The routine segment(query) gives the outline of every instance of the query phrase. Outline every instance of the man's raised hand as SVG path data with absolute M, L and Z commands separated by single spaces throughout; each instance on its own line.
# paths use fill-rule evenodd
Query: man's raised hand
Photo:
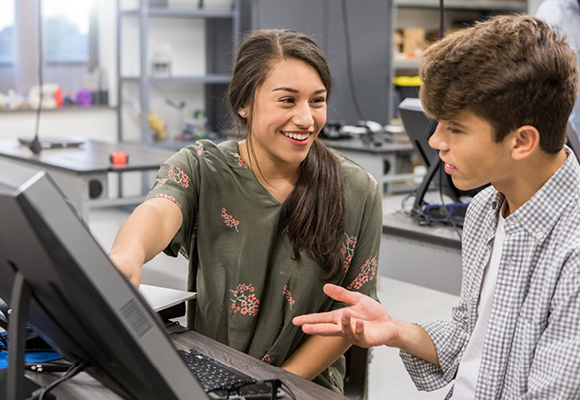
M 380 303 L 360 293 L 348 291 L 342 287 L 330 284 L 326 284 L 323 291 L 333 299 L 350 304 L 346 308 L 324 313 L 311 314 L 295 317 L 292 322 L 297 326 L 301 326 L 304 332 L 311 335 L 334 336 L 343 336 L 353 343 L 361 347 L 368 347 L 384 345 L 388 345 L 398 336 L 398 329 L 395 325 L 393 320 Z

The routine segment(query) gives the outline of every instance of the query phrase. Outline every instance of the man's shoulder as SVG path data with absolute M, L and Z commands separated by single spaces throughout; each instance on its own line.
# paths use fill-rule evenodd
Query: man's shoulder
M 498 192 L 492 185 L 482 190 L 473 197 L 469 204 L 468 209 L 468 213 L 472 215 L 484 212 L 488 212 L 496 207 L 494 203 L 499 201 L 500 196 Z

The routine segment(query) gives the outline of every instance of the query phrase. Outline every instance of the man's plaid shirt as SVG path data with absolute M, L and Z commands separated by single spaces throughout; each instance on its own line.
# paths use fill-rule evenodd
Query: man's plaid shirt
M 580 399 L 580 168 L 574 154 L 569 152 L 567 160 L 534 196 L 505 220 L 505 238 L 490 318 L 486 334 L 476 389 L 475 399 Z M 500 210 L 504 197 L 490 186 L 476 196 L 469 206 L 464 229 L 462 250 L 463 279 L 459 305 L 453 309 L 452 322 L 435 321 L 420 324 L 430 336 L 436 348 L 440 367 L 401 351 L 404 364 L 418 389 L 429 391 L 441 388 L 453 380 L 477 319 L 477 308 L 484 271 L 490 259 Z

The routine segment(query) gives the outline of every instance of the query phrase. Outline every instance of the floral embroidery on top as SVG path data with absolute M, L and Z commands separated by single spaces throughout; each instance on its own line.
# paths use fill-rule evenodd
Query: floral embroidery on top
M 167 179 L 158 179 L 155 183 L 152 189 L 152 190 L 156 189 L 162 185 L 166 182 L 167 182 Z
M 346 289 L 359 289 L 367 282 L 373 280 L 377 270 L 377 262 L 376 257 L 372 257 L 372 259 L 367 259 L 364 265 L 361 266 L 361 271 L 353 281 L 348 285 Z
M 238 166 L 243 167 L 246 169 L 248 168 L 244 161 L 242 159 L 238 152 L 234 153 L 230 152 L 230 156 L 231 154 L 236 160 L 238 164 Z
M 345 233 L 346 238 L 347 237 L 346 241 L 341 250 L 341 254 L 342 254 L 344 258 L 343 262 L 343 266 L 346 274 L 350 266 L 356 245 L 358 239 L 354 236 L 350 237 Z
M 273 362 L 273 358 L 268 354 L 267 354 L 260 360 L 269 364 L 271 364 Z
M 179 251 L 180 254 L 187 260 L 189 260 L 189 256 L 187 252 L 184 248 L 181 248 Z
M 378 186 L 378 182 L 376 178 L 371 174 L 368 171 L 367 174 L 372 181 L 374 182 L 375 186 Z
M 244 315 L 255 316 L 257 315 L 260 302 L 253 293 L 256 289 L 250 284 L 243 284 L 239 284 L 236 290 L 230 290 L 232 293 L 231 303 L 231 308 L 234 314 L 239 311 Z
M 155 195 L 155 197 L 167 199 L 173 202 L 181 209 L 181 207 L 182 207 L 180 203 L 176 201 L 176 199 L 172 196 L 166 194 L 160 193 L 159 193 Z
M 197 155 L 200 156 L 204 153 L 204 148 L 202 147 L 197 151 Z
M 174 166 L 170 166 L 168 172 L 168 176 L 176 182 L 180 184 L 182 187 L 187 188 L 189 187 L 190 179 L 180 168 Z
M 224 222 L 227 226 L 231 228 L 231 227 L 235 228 L 236 231 L 239 232 L 238 228 L 237 228 L 239 224 L 239 220 L 235 220 L 232 215 L 228 215 L 225 208 L 222 208 L 221 212 L 222 210 L 221 216 L 224 220 Z
M 284 295 L 286 300 L 289 304 L 290 310 L 292 310 L 292 306 L 295 302 L 288 288 L 288 285 L 285 285 L 283 289 L 283 295 Z

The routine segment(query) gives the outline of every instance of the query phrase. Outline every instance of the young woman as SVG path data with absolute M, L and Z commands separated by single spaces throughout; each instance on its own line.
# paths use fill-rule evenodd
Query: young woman
M 247 134 L 242 142 L 228 141 L 217 144 L 202 140 L 181 150 L 162 165 L 155 184 L 146 202 L 139 206 L 120 229 L 110 254 L 111 259 L 135 284 L 139 284 L 142 265 L 163 250 L 170 255 L 183 254 L 190 262 L 189 289 L 198 292 L 197 309 L 188 311 L 188 325 L 197 331 L 246 353 L 340 392 L 342 388 L 345 367 L 342 355 L 350 345 L 345 339 L 306 335 L 292 324 L 292 318 L 300 314 L 333 310 L 343 306 L 324 295 L 322 285 L 329 282 L 376 297 L 376 275 L 382 223 L 381 193 L 375 179 L 360 168 L 326 148 L 317 138 L 326 121 L 327 102 L 331 87 L 330 71 L 323 53 L 311 38 L 290 30 L 265 30 L 252 33 L 243 40 L 227 95 L 228 104 L 239 128 Z

